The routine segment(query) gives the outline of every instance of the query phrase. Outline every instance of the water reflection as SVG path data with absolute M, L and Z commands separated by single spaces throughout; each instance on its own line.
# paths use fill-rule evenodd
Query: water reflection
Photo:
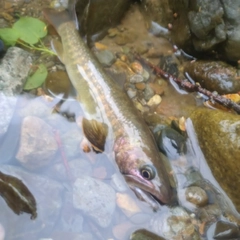
M 93 151 L 86 153 L 81 148 L 84 137 L 79 126 L 66 115 L 66 106 L 76 109 L 74 101 L 64 104 L 64 113 L 58 113 L 54 110 L 52 102 L 43 96 L 34 98 L 28 95 L 18 96 L 17 104 L 7 132 L 1 139 L 1 151 L 2 161 L 0 178 L 1 196 L 0 202 L 1 210 L 0 221 L 6 234 L 6 239 L 38 239 L 46 236 L 53 239 L 62 239 L 80 237 L 87 239 L 128 239 L 134 231 L 144 228 L 168 239 L 184 235 L 196 239 L 201 239 L 210 225 L 220 219 L 226 221 L 240 221 L 230 201 L 221 189 L 213 177 L 206 163 L 196 140 L 190 119 L 187 122 L 187 152 L 182 154 L 170 161 L 171 165 L 169 172 L 173 173 L 178 194 L 179 206 L 161 206 L 160 211 L 154 212 L 149 205 L 138 199 L 134 193 L 130 190 L 113 159 L 112 153 L 105 153 L 97 154 Z M 6 154 L 10 143 L 9 138 L 13 141 L 10 148 L 12 156 Z M 199 196 L 204 196 L 202 202 L 199 203 Z M 131 236 L 138 236 L 140 232 L 137 232 Z M 30 220 L 28 212 L 33 216 Z M 144 230 L 142 234 L 148 234 Z M 21 212 L 25 213 L 17 215 Z

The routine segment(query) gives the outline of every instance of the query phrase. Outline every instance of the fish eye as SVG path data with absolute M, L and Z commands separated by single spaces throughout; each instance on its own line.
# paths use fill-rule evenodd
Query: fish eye
M 140 168 L 140 172 L 143 178 L 145 178 L 147 180 L 153 180 L 151 179 L 155 178 L 156 174 L 156 170 L 154 166 L 150 165 L 144 165 Z

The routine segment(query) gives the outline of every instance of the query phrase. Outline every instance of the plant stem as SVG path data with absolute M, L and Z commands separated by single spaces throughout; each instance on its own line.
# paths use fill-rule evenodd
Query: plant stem
M 40 52 L 45 52 L 51 55 L 56 55 L 54 52 L 48 49 L 43 45 L 40 48 L 35 46 L 26 44 L 21 41 L 17 41 L 17 43 L 29 49 L 33 50 L 42 51 Z

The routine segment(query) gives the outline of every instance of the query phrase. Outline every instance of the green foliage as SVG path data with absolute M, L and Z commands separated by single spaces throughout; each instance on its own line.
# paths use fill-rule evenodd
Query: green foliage
M 4 42 L 7 46 L 11 46 L 15 45 L 19 37 L 18 32 L 17 33 L 14 29 L 10 28 L 4 28 L 0 29 L 0 37 Z
M 44 52 L 55 55 L 55 53 L 45 47 L 41 40 L 41 39 L 47 35 L 47 28 L 46 24 L 38 19 L 30 17 L 22 17 L 16 22 L 15 22 L 12 28 L 6 28 L 0 29 L 0 37 L 4 42 L 6 46 L 13 46 L 17 44 L 21 45 L 29 49 Z M 35 73 L 28 77 L 23 90 L 29 90 L 41 86 L 45 80 L 47 76 L 48 72 L 46 68 L 43 64 L 40 64 L 37 69 Z
M 46 78 L 48 74 L 48 72 L 46 66 L 42 64 L 41 63 L 38 67 L 38 68 L 33 75 L 29 76 L 24 86 L 24 90 L 28 90 L 36 88 L 42 85 Z
M 47 33 L 47 29 L 45 23 L 35 18 L 29 17 L 22 17 L 15 23 L 14 24 L 12 29 L 16 31 L 18 34 L 20 39 L 26 43 L 27 43 L 31 45 L 38 43 L 41 38 L 45 37 Z
M 0 29 L 0 38 L 4 41 L 5 45 L 9 46 L 13 46 L 17 43 L 23 46 L 32 50 L 36 50 L 49 53 L 50 54 L 54 54 L 55 56 L 55 53 L 45 47 L 41 41 L 41 38 L 45 37 L 47 34 L 47 28 L 46 24 L 38 19 L 30 17 L 22 17 L 16 22 L 15 22 L 12 28 L 6 28 Z M 35 45 L 38 44 L 37 46 Z

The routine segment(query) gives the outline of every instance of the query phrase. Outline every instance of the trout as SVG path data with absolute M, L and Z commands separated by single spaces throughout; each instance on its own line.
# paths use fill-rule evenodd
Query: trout
M 77 93 L 77 99 L 82 109 L 84 114 L 82 122 L 82 128 L 85 136 L 94 148 L 103 152 L 106 144 L 106 139 L 111 139 L 112 144 L 110 147 L 114 154 L 115 161 L 120 171 L 129 186 L 136 194 L 140 198 L 150 202 L 158 202 L 161 204 L 168 204 L 172 197 L 172 191 L 167 173 L 152 134 L 148 127 L 131 101 L 118 85 L 104 71 L 79 34 L 77 25 L 76 16 L 74 9 L 59 12 L 53 9 L 48 8 L 43 10 L 45 17 L 56 29 L 61 39 L 61 42 L 53 42 L 53 47 L 62 62 L 65 66 L 70 79 Z

